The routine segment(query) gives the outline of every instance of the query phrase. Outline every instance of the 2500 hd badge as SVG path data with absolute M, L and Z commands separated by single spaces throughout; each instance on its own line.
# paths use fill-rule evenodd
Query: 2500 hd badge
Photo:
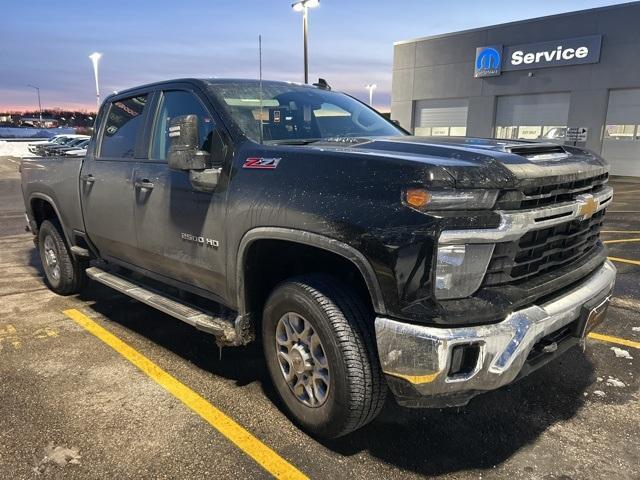
M 216 248 L 219 247 L 219 241 L 214 239 L 201 236 L 197 236 L 187 233 L 181 233 L 181 239 L 191 242 Z

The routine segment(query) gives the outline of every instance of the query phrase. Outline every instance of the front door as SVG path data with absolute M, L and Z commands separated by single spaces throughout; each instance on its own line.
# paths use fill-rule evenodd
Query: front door
M 168 127 L 172 118 L 183 115 L 194 114 L 198 117 L 201 150 L 209 151 L 213 148 L 220 148 L 219 136 L 214 119 L 197 94 L 189 90 L 171 90 L 162 92 L 159 99 L 151 140 L 149 160 L 137 162 L 134 173 L 135 193 L 135 211 L 140 266 L 155 273 L 211 292 L 220 297 L 225 296 L 225 245 L 223 241 L 224 194 L 219 187 L 214 193 L 197 192 L 189 181 L 189 172 L 169 169 L 167 162 L 169 143 Z
M 100 251 L 103 258 L 123 261 L 136 264 L 137 244 L 135 225 L 133 174 L 137 149 L 141 140 L 148 94 L 141 94 L 132 97 L 114 100 L 103 107 L 106 114 L 105 120 L 100 127 L 94 147 L 94 154 L 89 154 L 83 164 L 80 177 L 80 192 L 85 226 L 88 236 Z

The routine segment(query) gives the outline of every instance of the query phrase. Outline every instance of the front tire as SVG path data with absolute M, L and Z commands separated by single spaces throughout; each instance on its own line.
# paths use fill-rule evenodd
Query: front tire
M 38 236 L 38 247 L 41 261 L 45 274 L 45 280 L 49 288 L 56 293 L 62 295 L 69 295 L 79 292 L 86 283 L 86 261 L 80 261 L 71 255 L 64 240 L 60 224 L 55 220 L 46 220 L 40 225 Z
M 373 328 L 373 316 L 356 293 L 335 278 L 320 274 L 311 274 L 290 279 L 276 287 L 267 301 L 263 314 L 262 335 L 266 363 L 274 385 L 292 419 L 305 430 L 318 437 L 328 439 L 343 436 L 367 424 L 379 414 L 386 397 L 386 387 L 378 360 Z

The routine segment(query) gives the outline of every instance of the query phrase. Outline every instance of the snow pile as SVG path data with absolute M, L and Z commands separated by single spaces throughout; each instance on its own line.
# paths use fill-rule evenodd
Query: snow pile
M 610 377 L 609 377 L 606 382 L 607 385 L 616 387 L 621 388 L 622 388 L 626 387 L 625 383 L 616 378 Z
M 31 157 L 36 156 L 28 151 L 28 146 L 29 142 L 14 142 L 4 141 L 0 140 L 0 156 L 27 157 Z
M 53 442 L 50 442 L 44 449 L 44 457 L 33 469 L 37 475 L 48 473 L 49 466 L 64 467 L 69 464 L 74 465 L 79 465 L 81 456 L 77 448 L 68 448 L 61 446 L 54 446 Z
M 633 358 L 629 353 L 628 351 L 617 347 L 611 347 L 611 349 L 614 353 L 617 358 L 622 358 L 632 360 Z

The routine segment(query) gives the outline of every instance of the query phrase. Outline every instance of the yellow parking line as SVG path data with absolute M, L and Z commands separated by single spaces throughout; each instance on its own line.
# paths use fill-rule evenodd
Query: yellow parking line
M 592 332 L 588 334 L 588 337 L 592 339 L 626 346 L 638 349 L 640 349 L 640 342 L 633 341 L 607 335 Z
M 627 259 L 616 257 L 608 257 L 609 260 L 616 262 L 625 263 L 640 266 L 640 261 Z
M 194 391 L 163 370 L 157 365 L 76 309 L 70 309 L 63 312 L 67 316 L 112 348 L 206 421 L 274 477 L 280 479 L 308 479 L 305 475 L 270 448 L 237 423 L 231 418 L 215 407 Z
M 605 244 L 622 243 L 635 242 L 639 242 L 640 240 L 640 238 L 633 238 L 629 239 L 625 239 L 609 240 L 602 242 Z
M 640 234 L 640 230 L 635 231 L 615 230 L 604 230 L 600 232 L 602 233 L 611 234 Z

